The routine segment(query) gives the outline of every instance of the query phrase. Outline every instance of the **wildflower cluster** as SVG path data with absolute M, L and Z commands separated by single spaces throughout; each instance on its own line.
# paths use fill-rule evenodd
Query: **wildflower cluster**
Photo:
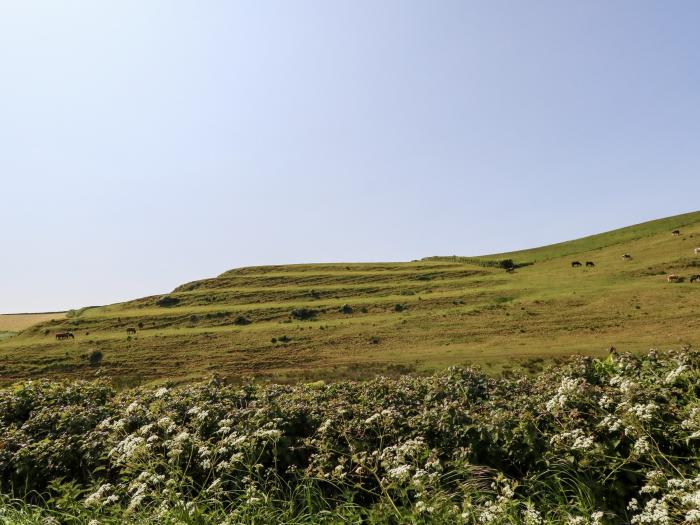
M 221 523 L 272 522 L 346 519 L 402 523 L 523 523 L 602 524 L 625 522 L 640 524 L 700 523 L 700 355 L 688 350 L 643 356 L 625 355 L 605 360 L 576 358 L 535 378 L 491 378 L 474 369 L 451 369 L 432 376 L 304 386 L 250 385 L 239 387 L 211 383 L 115 391 L 107 382 L 26 382 L 0 392 L 0 493 L 29 503 L 70 499 L 84 522 L 106 523 L 118 515 L 121 523 L 145 514 L 147 523 L 198 523 L 207 515 Z

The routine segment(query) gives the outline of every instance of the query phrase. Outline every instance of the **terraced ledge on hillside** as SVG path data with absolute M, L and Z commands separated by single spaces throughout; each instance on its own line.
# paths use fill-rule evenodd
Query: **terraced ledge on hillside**
M 215 373 L 233 378 L 253 376 L 277 380 L 360 378 L 409 371 L 424 372 L 454 364 L 479 364 L 494 372 L 519 367 L 540 368 L 542 360 L 579 352 L 605 353 L 610 345 L 633 352 L 668 343 L 697 344 L 700 338 L 700 284 L 666 282 L 666 273 L 700 274 L 700 258 L 692 250 L 700 244 L 700 211 L 547 247 L 483 257 L 430 258 L 415 262 L 285 265 L 233 269 L 215 277 L 181 285 L 168 294 L 74 311 L 68 317 L 44 321 L 0 342 L 0 381 L 7 383 L 21 378 L 47 376 L 88 377 L 107 374 L 124 383 L 169 379 L 189 380 Z M 73 332 L 74 340 L 56 341 L 56 332 Z M 571 268 L 573 260 L 594 262 L 594 267 Z M 501 260 L 512 260 L 517 268 L 509 273 L 502 268 Z M 629 253 L 633 258 L 623 261 L 621 254 Z M 680 236 L 670 235 L 673 229 L 681 229 Z

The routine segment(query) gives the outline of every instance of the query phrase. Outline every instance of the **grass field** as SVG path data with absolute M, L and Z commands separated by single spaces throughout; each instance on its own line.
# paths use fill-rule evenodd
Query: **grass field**
M 700 211 L 651 222 L 556 245 L 483 257 L 431 257 L 416 262 L 290 265 L 242 268 L 180 286 L 171 293 L 102 307 L 69 312 L 65 318 L 45 319 L 0 342 L 0 379 L 5 383 L 32 377 L 89 377 L 103 373 L 126 385 L 165 379 L 187 380 L 216 374 L 232 378 L 254 377 L 279 381 L 355 378 L 409 371 L 424 372 L 456 364 L 478 364 L 493 372 L 524 366 L 536 371 L 542 361 L 578 352 L 603 355 L 611 345 L 621 350 L 642 351 L 651 347 L 700 343 L 700 283 L 690 283 L 686 277 L 700 273 L 700 258 L 692 252 L 700 243 Z M 511 274 L 496 266 L 499 259 L 513 259 L 520 267 Z M 56 342 L 55 333 L 70 330 L 76 339 Z M 668 272 L 686 276 L 684 283 L 667 283 Z M 595 262 L 595 267 L 571 268 L 573 260 Z M 632 260 L 623 260 L 622 253 L 632 254 Z M 136 335 L 127 335 L 127 328 L 135 328 Z M 679 237 L 670 233 L 679 227 Z
M 35 324 L 57 319 L 61 319 L 65 317 L 65 312 L 53 312 L 49 313 L 37 313 L 15 314 L 0 314 L 0 341 L 6 340 L 16 336 L 20 331 L 25 330 Z
M 16 314 L 0 314 L 0 332 L 18 332 L 26 329 L 36 324 L 57 319 L 62 319 L 66 316 L 65 312 L 52 312 L 48 313 L 38 313 Z

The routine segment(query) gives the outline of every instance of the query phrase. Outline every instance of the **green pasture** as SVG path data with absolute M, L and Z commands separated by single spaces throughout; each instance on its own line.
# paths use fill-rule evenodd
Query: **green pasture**
M 410 371 L 425 372 L 456 364 L 478 364 L 495 373 L 521 367 L 536 370 L 545 361 L 574 353 L 605 354 L 612 345 L 620 350 L 641 351 L 657 346 L 700 344 L 700 284 L 688 282 L 691 275 L 700 274 L 700 258 L 692 252 L 700 243 L 700 211 L 651 222 L 556 245 L 483 257 L 431 257 L 415 262 L 347 263 L 253 267 L 230 270 L 217 277 L 187 283 L 166 294 L 69 312 L 65 318 L 48 319 L 15 332 L 0 333 L 0 381 L 6 383 L 30 377 L 88 377 L 105 374 L 127 384 L 167 380 L 187 380 L 215 374 L 235 380 L 253 377 L 278 381 L 359 378 Z M 57 342 L 55 333 L 71 330 L 76 339 Z M 687 278 L 684 283 L 668 283 L 665 276 L 672 272 Z M 571 268 L 572 261 L 593 262 L 595 267 Z M 517 267 L 511 274 L 501 267 L 507 258 Z M 678 237 L 670 232 L 680 228 Z

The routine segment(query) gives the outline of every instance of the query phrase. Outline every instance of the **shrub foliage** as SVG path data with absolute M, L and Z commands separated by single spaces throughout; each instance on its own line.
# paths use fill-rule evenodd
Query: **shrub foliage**
M 534 377 L 491 378 L 477 370 L 455 368 L 430 376 L 331 384 L 226 386 L 215 380 L 203 384 L 134 389 L 117 393 L 107 382 L 26 382 L 0 392 L 0 490 L 20 503 L 0 502 L 0 513 L 30 513 L 41 502 L 40 512 L 51 513 L 52 502 L 61 501 L 60 517 L 69 507 L 73 522 L 124 523 L 131 519 L 155 523 L 270 523 L 274 522 L 457 523 L 691 523 L 700 520 L 700 354 L 688 351 L 612 356 L 605 360 L 578 358 Z

